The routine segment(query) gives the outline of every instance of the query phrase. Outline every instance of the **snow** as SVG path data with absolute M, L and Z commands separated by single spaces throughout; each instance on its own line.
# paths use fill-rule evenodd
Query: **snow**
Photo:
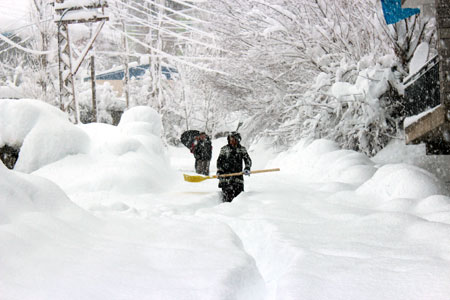
M 281 24 L 275 20 L 271 18 L 266 18 L 266 22 L 271 25 L 265 29 L 264 30 L 262 34 L 265 38 L 268 38 L 271 34 L 279 31 L 286 32 L 287 32 L 286 28 Z
M 385 68 L 375 68 L 365 69 L 359 72 L 358 77 L 354 85 L 347 82 L 336 82 L 331 87 L 331 94 L 335 97 L 344 101 L 354 101 L 356 96 L 363 97 L 361 96 L 366 96 L 369 101 L 376 101 L 382 94 L 386 92 L 391 74 L 389 70 Z M 323 80 L 327 79 L 322 76 L 318 76 Z M 315 86 L 320 86 L 320 83 L 316 83 Z
M 25 25 L 28 23 L 27 20 L 30 9 L 31 4 L 30 0 L 18 0 L 12 1 L 2 0 L 0 3 L 0 32 L 7 32 L 11 30 L 13 31 L 17 28 Z
M 23 97 L 23 93 L 21 89 L 17 87 L 9 85 L 4 85 L 6 86 L 0 86 L 0 99 L 18 99 Z
M 8 44 L 25 52 L 36 55 L 42 55 L 54 53 L 54 52 L 58 50 L 54 49 L 56 50 L 45 51 L 42 51 L 30 49 L 23 47 L 5 36 L 0 32 L 0 40 Z
M 174 175 L 169 169 L 169 161 L 164 152 L 164 147 L 160 138 L 161 124 L 161 118 L 151 107 L 134 107 L 124 113 L 121 121 L 117 127 L 111 125 L 93 123 L 74 127 L 78 129 L 82 129 L 89 138 L 90 147 L 86 153 L 68 156 L 51 165 L 45 166 L 35 173 L 49 178 L 67 190 L 75 193 L 98 192 L 110 192 L 130 194 L 134 195 L 163 189 L 167 186 Z M 66 164 L 73 165 L 71 172 L 64 172 Z
M 325 140 L 319 140 L 311 141 L 303 140 L 287 151 L 280 154 L 267 165 L 270 167 L 279 167 L 285 172 L 294 173 L 297 178 L 305 182 L 335 182 L 353 184 L 357 185 L 369 179 L 375 171 L 373 164 L 366 156 L 353 151 L 339 149 L 335 143 Z
M 135 107 L 130 109 L 127 113 L 122 116 L 119 126 L 125 126 L 129 124 L 138 123 L 142 125 L 142 123 L 150 126 L 149 133 L 157 136 L 161 136 L 162 123 L 160 115 L 153 109 L 149 107 L 145 107 Z
M 254 289 L 256 293 L 263 288 L 261 278 L 256 277 L 254 261 L 239 249 L 239 239 L 226 225 L 198 220 L 180 220 L 162 217 L 141 222 L 116 220 L 112 223 L 105 222 L 75 206 L 55 184 L 34 175 L 19 175 L 7 170 L 2 166 L 0 170 L 2 181 L 2 209 L 7 208 L 8 219 L 2 218 L 0 253 L 1 273 L 0 288 L 4 299 L 200 299 L 223 299 L 227 294 L 238 300 L 233 290 L 214 287 L 233 283 L 236 290 L 245 283 L 241 292 Z M 16 217 L 10 210 L 18 206 L 15 210 Z M 22 193 L 13 193 L 19 188 Z M 58 206 L 66 211 L 57 210 Z M 216 239 L 219 234 L 223 239 Z
M 387 201 L 399 198 L 404 199 L 425 198 L 433 195 L 442 194 L 444 190 L 437 178 L 428 172 L 414 166 L 399 164 L 400 165 L 393 164 L 380 167 L 375 175 L 367 181 L 355 191 L 358 193 L 369 195 L 381 201 Z
M 372 159 L 377 165 L 392 164 L 405 164 L 417 166 L 431 173 L 435 176 L 442 182 L 446 183 L 446 189 L 448 189 L 450 181 L 450 171 L 447 167 L 450 163 L 450 157 L 447 155 L 426 155 L 426 149 L 425 144 L 411 145 L 405 145 L 404 140 L 393 140 Z
M 423 117 L 431 113 L 440 107 L 439 104 L 438 106 L 428 109 L 416 115 L 408 117 L 406 117 L 403 123 L 404 128 L 406 128 L 408 127 L 419 120 Z
M 65 9 L 75 7 L 79 7 L 98 6 L 105 5 L 108 3 L 104 0 L 65 0 L 64 3 L 58 3 L 54 2 L 55 9 L 62 10 L 60 9 Z
M 0 101 L 0 146 L 8 145 L 12 147 L 21 149 L 19 158 L 16 165 L 16 170 L 28 173 L 38 169 L 50 163 L 60 160 L 68 155 L 82 153 L 86 152 L 89 145 L 89 139 L 85 132 L 74 126 L 69 122 L 66 115 L 57 108 L 48 105 L 40 101 L 28 99 L 23 99 L 19 101 L 6 99 Z
M 429 44 L 425 42 L 421 42 L 423 43 L 419 44 L 410 62 L 409 67 L 409 74 L 411 75 L 417 73 L 426 63 L 428 59 L 429 49 Z
M 126 111 L 118 127 L 104 124 L 73 125 L 66 121 L 65 115 L 43 103 L 31 100 L 1 100 L 0 105 L 0 136 L 2 143 L 22 144 L 18 167 L 10 171 L 0 164 L 0 292 L 3 299 L 141 299 L 315 299 L 372 299 L 447 300 L 450 294 L 450 201 L 440 176 L 410 163 L 423 154 L 423 149 L 392 143 L 372 160 L 359 153 L 340 149 L 335 143 L 325 140 L 303 140 L 287 151 L 281 152 L 271 147 L 269 140 L 262 140 L 248 147 L 255 168 L 281 167 L 281 172 L 255 174 L 245 178 L 245 191 L 231 203 L 221 203 L 216 179 L 209 179 L 199 183 L 183 182 L 182 173 L 194 173 L 194 159 L 187 148 L 167 147 L 161 140 L 161 120 L 156 111 L 147 107 L 136 107 Z M 226 142 L 225 138 L 213 140 L 212 174 L 219 150 Z M 24 162 L 35 156 L 52 157 L 34 164 Z
M 357 87 L 349 83 L 345 82 L 335 82 L 331 88 L 331 93 L 337 97 L 338 98 L 355 95 L 361 94 L 361 93 L 357 88 Z
M 106 17 L 107 16 L 100 12 L 95 11 L 95 10 L 91 11 L 91 10 L 84 11 L 84 10 L 80 11 L 76 10 L 78 11 L 70 11 L 68 12 L 64 15 L 60 17 L 61 16 L 55 16 L 55 21 L 78 21 L 80 22 L 87 21 L 95 19 L 106 18 Z

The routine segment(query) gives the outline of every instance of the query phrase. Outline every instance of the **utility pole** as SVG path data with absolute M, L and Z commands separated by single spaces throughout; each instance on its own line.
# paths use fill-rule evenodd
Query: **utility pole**
M 124 69 L 123 88 L 123 89 L 125 95 L 126 107 L 127 110 L 130 106 L 130 97 L 129 82 L 130 78 L 129 69 L 129 48 L 127 34 L 127 27 L 124 19 L 121 21 L 122 27 L 122 29 L 124 33 L 122 41 L 124 50 L 125 50 L 125 54 L 123 56 Z
M 60 104 L 60 109 L 67 112 L 72 122 L 79 123 L 79 113 L 78 104 L 76 98 L 74 77 L 87 54 L 92 47 L 95 40 L 104 24 L 109 18 L 104 14 L 104 10 L 107 5 L 106 0 L 86 0 L 79 4 L 73 1 L 55 0 L 50 4 L 54 5 L 55 12 L 57 16 L 55 20 L 58 26 L 58 46 L 59 76 L 60 92 L 59 96 Z M 85 48 L 75 63 L 73 60 L 69 35 L 69 25 L 79 23 L 93 23 L 100 22 L 96 30 Z
M 97 107 L 96 90 L 95 71 L 95 59 L 94 55 L 91 55 L 90 59 L 91 77 L 91 81 L 92 101 L 92 113 L 91 122 L 96 122 L 98 121 L 97 112 Z

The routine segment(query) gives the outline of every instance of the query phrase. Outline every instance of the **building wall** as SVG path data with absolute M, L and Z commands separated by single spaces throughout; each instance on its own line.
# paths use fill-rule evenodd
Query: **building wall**
M 435 0 L 402 0 L 402 8 L 420 8 L 421 12 L 421 15 L 430 16 L 434 16 L 435 10 Z
M 450 0 L 436 0 L 436 18 L 438 29 L 438 35 L 439 41 L 438 46 L 438 50 L 440 58 L 439 79 L 440 77 L 440 95 L 441 103 L 447 107 L 447 109 L 450 108 Z
M 118 97 L 121 97 L 123 93 L 123 81 L 121 80 L 96 80 L 96 84 L 101 85 L 105 84 L 106 83 L 110 84 L 115 92 L 117 92 Z

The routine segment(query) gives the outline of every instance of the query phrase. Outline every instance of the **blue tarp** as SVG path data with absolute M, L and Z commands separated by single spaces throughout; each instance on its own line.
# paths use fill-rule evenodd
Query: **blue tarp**
M 401 5 L 401 0 L 381 0 L 384 17 L 386 21 L 387 24 L 393 24 L 419 13 L 420 13 L 420 9 L 418 8 L 402 8 Z

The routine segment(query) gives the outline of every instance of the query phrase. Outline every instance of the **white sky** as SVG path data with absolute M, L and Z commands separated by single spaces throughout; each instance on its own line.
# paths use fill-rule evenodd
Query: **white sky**
M 18 28 L 22 26 L 30 23 L 29 8 L 30 10 L 30 0 L 0 0 L 0 28 L 2 32 Z
M 101 124 L 75 126 L 66 121 L 58 110 L 41 102 L 1 100 L 0 105 L 0 143 L 23 143 L 17 168 L 27 172 L 11 171 L 0 165 L 0 296 L 10 300 L 63 299 L 233 299 L 382 300 L 448 300 L 450 292 L 450 199 L 442 183 L 434 175 L 409 164 L 386 164 L 402 153 L 401 160 L 407 160 L 410 153 L 423 156 L 423 149 L 393 143 L 373 161 L 359 153 L 340 149 L 332 142 L 321 140 L 310 142 L 303 141 L 288 151 L 276 154 L 267 140 L 248 147 L 255 169 L 281 167 L 281 172 L 250 175 L 246 179 L 246 191 L 230 203 L 221 203 L 216 179 L 209 179 L 197 184 L 183 181 L 182 174 L 193 172 L 194 159 L 187 148 L 165 147 L 159 138 L 160 118 L 149 106 L 130 109 L 117 127 Z M 212 173 L 219 149 L 226 143 L 224 138 L 213 141 Z

